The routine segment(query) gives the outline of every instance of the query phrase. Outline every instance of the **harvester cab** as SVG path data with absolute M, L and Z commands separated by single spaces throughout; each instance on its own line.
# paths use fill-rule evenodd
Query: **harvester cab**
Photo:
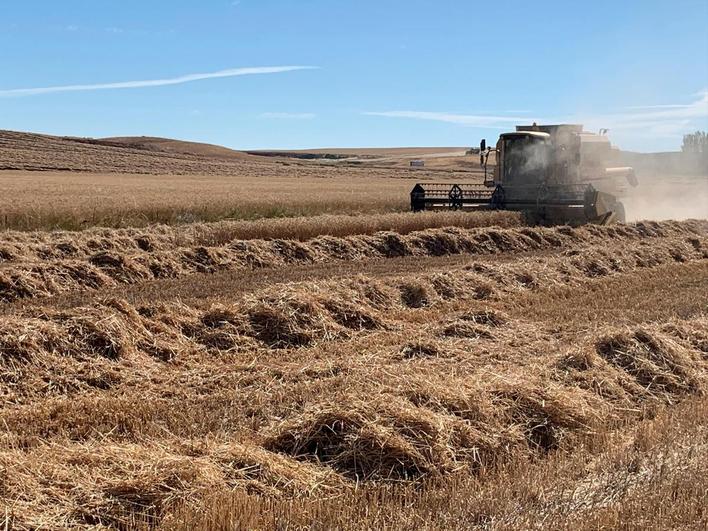
M 607 167 L 612 159 L 613 150 L 606 136 L 584 132 L 582 125 L 518 126 L 515 131 L 502 134 L 494 148 L 487 146 L 483 139 L 480 146 L 480 162 L 484 170 L 484 181 L 480 184 L 417 184 L 411 193 L 411 206 L 414 211 L 439 208 L 482 210 L 489 209 L 523 211 L 536 222 L 542 224 L 566 223 L 571 224 L 596 223 L 603 224 L 624 220 L 624 208 L 614 195 L 600 189 L 608 183 L 616 183 L 624 179 L 631 185 L 636 185 L 636 178 L 631 168 Z M 490 171 L 489 159 L 493 154 L 496 163 Z

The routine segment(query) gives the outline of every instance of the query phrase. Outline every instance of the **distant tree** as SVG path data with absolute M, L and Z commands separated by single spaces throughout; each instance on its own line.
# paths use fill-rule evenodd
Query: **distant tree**
M 704 131 L 697 131 L 694 133 L 684 135 L 682 149 L 683 152 L 692 153 L 699 153 L 708 154 L 708 134 Z

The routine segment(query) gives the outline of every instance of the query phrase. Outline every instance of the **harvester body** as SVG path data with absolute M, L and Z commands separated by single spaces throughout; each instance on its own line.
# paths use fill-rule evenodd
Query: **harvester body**
M 493 209 L 523 211 L 540 223 L 607 223 L 624 220 L 624 210 L 616 195 L 623 185 L 636 186 L 636 178 L 631 168 L 610 166 L 617 154 L 606 136 L 584 132 L 581 125 L 552 125 L 540 126 L 535 124 L 530 126 L 518 126 L 515 131 L 502 134 L 494 148 L 487 148 L 483 140 L 481 148 L 481 161 L 485 171 L 484 184 L 417 184 L 411 193 L 411 206 L 414 211 L 435 208 L 468 209 L 476 210 Z M 497 160 L 492 172 L 488 170 L 488 161 L 492 152 Z

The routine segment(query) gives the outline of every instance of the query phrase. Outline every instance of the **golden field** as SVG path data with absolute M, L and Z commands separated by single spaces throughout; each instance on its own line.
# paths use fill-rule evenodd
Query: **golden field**
M 196 146 L 169 153 L 112 140 L 110 145 L 31 137 L 43 155 L 32 159 L 30 147 L 4 148 L 15 157 L 0 177 L 11 194 L 3 198 L 10 230 L 0 231 L 0 486 L 3 524 L 9 529 L 531 529 L 698 529 L 708 525 L 706 489 L 708 410 L 708 220 L 648 221 L 603 227 L 527 227 L 521 216 L 508 213 L 404 213 L 411 178 L 459 179 L 453 167 L 416 174 L 400 166 L 327 166 L 323 163 L 226 153 Z M 297 218 L 274 218 L 264 210 L 276 204 Z M 159 175 L 135 171 L 160 164 Z M 66 155 L 66 145 L 79 144 L 76 155 Z M 59 142 L 53 159 L 45 143 Z M 192 212 L 193 218 L 171 218 L 177 212 Z
M 115 139 L 105 142 L 0 131 L 0 228 L 25 230 L 42 229 L 82 229 L 93 226 L 126 227 L 144 226 L 156 223 L 181 224 L 201 221 L 306 216 L 321 214 L 348 214 L 401 212 L 409 209 L 409 192 L 417 180 L 462 179 L 460 169 L 473 170 L 480 179 L 478 159 L 465 156 L 458 170 L 393 168 L 390 164 L 332 164 L 303 161 L 286 157 L 263 157 L 200 144 L 155 142 L 150 139 L 135 139 L 125 147 Z

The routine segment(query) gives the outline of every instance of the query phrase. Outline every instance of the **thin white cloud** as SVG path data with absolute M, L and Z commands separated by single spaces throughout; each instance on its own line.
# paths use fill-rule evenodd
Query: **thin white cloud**
M 191 74 L 173 78 L 150 80 L 131 81 L 111 83 L 75 85 L 44 87 L 0 90 L 0 97 L 26 96 L 65 92 L 89 91 L 154 87 L 180 84 L 208 79 L 233 77 L 251 75 L 257 75 L 281 73 L 302 70 L 314 69 L 318 67 L 304 66 L 275 66 L 273 67 L 256 67 L 229 69 L 215 72 Z
M 475 115 L 441 112 L 411 111 L 386 111 L 384 112 L 365 112 L 364 115 L 392 118 L 414 119 L 421 120 L 436 121 L 460 125 L 487 128 L 503 128 L 518 123 L 528 121 L 529 117 L 509 116 Z
M 669 138 L 679 137 L 693 128 L 705 128 L 708 124 L 708 88 L 696 94 L 693 102 L 686 104 L 674 104 L 637 108 L 636 112 L 628 112 L 587 117 L 584 122 L 595 127 L 606 127 L 612 130 L 626 131 L 643 136 Z
M 617 121 L 628 124 L 638 123 L 642 124 L 649 123 L 655 123 L 679 120 L 690 120 L 704 118 L 708 118 L 708 88 L 695 95 L 697 99 L 691 103 L 678 105 L 655 106 L 652 108 L 648 108 L 643 112 L 620 114 L 614 117 Z
M 405 111 L 366 112 L 365 115 L 383 117 L 435 121 L 473 127 L 484 128 L 503 129 L 533 120 L 539 123 L 584 123 L 589 130 L 604 128 L 633 131 L 642 135 L 668 137 L 674 137 L 680 135 L 693 127 L 705 128 L 708 124 L 708 88 L 695 94 L 693 102 L 686 104 L 676 104 L 642 107 L 636 107 L 634 112 L 626 112 L 598 115 L 569 115 L 553 117 L 536 117 L 522 116 L 526 112 L 516 111 L 514 115 L 458 114 L 445 112 Z
M 685 104 L 667 104 L 663 105 L 658 105 L 636 106 L 631 106 L 623 108 L 626 110 L 645 110 L 668 109 L 674 109 L 685 108 L 689 106 Z
M 314 119 L 317 115 L 313 113 L 299 113 L 277 112 L 267 112 L 260 115 L 261 118 L 272 119 L 286 119 L 305 120 Z

